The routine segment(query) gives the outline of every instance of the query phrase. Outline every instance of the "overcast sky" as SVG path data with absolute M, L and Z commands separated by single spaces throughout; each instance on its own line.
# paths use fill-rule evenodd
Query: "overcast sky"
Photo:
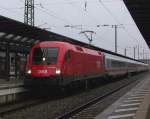
M 70 37 L 74 38 L 81 41 L 88 43 L 88 41 L 86 37 L 82 34 L 79 32 L 87 30 L 94 31 L 92 44 L 99 47 L 109 50 L 114 51 L 115 49 L 115 32 L 114 28 L 111 27 L 111 25 L 118 25 L 118 53 L 124 54 L 124 49 L 127 48 L 127 56 L 133 57 L 133 47 L 137 47 L 139 45 L 140 46 L 141 58 L 144 56 L 142 56 L 143 48 L 149 55 L 150 53 L 148 47 L 130 15 L 127 9 L 122 0 L 35 0 L 35 26 L 37 26 L 41 28 L 48 28 L 47 30 L 64 35 Z M 1 15 L 18 20 L 22 22 L 24 22 L 24 0 L 0 0 L 0 15 Z M 97 25 L 104 25 L 106 24 L 110 26 L 103 26 L 97 27 Z M 73 26 L 73 28 L 69 27 L 63 27 L 66 25 Z M 136 59 L 137 57 L 137 48 L 136 49 Z M 146 53 L 145 56 L 146 58 Z

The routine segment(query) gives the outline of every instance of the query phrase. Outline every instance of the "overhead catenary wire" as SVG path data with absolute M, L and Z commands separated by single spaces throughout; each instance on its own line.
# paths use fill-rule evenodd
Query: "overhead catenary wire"
M 88 12 L 87 7 L 85 12 L 85 10 L 86 9 L 82 9 L 69 1 L 70 0 L 64 0 L 67 2 L 72 6 L 75 8 L 76 8 L 77 12 L 80 13 L 82 11 L 84 11 L 85 14 L 86 12 L 86 17 L 89 16 L 89 19 L 90 17 L 92 24 L 94 20 L 95 21 L 99 22 L 99 20 L 98 20 L 94 17 Z M 85 1 L 82 2 L 85 4 Z M 87 2 L 86 4 L 88 4 Z M 80 10 L 79 11 L 79 9 L 80 9 Z M 95 22 L 94 21 L 94 23 L 95 23 Z
M 66 4 L 64 5 L 72 3 L 73 4 L 79 4 L 83 3 L 84 0 L 75 0 L 73 1 L 69 1 L 69 3 L 64 2 L 60 1 L 62 2 L 51 2 L 45 5 L 62 5 Z M 122 2 L 122 0 L 106 0 L 102 2 L 109 3 L 113 3 L 111 2 L 115 3 Z M 97 4 L 97 0 L 87 0 L 88 2 L 88 4 Z
M 110 10 L 105 6 L 105 3 L 104 5 L 102 0 L 99 0 L 99 2 L 103 7 L 109 14 L 116 22 L 120 24 L 119 20 L 115 17 L 114 16 Z
M 35 4 L 35 6 L 34 6 L 37 9 L 50 16 L 50 17 L 52 17 L 60 21 L 63 21 L 64 23 L 72 23 L 70 21 L 67 20 L 59 17 L 58 16 L 54 15 L 55 13 L 52 11 L 46 9 L 43 6 L 41 3 L 40 4 Z M 19 0 L 19 1 L 24 3 L 24 0 Z M 40 5 L 41 8 L 37 7 L 37 5 Z M 45 10 L 44 9 L 45 9 Z
M 70 4 L 72 5 L 71 2 Z M 66 1 L 67 0 L 65 0 L 65 1 Z
M 87 3 L 87 0 L 86 1 L 84 1 L 84 9 L 82 9 L 76 6 L 77 6 L 70 2 L 71 1 L 65 0 L 67 2 L 72 6 L 74 7 L 77 8 L 76 10 L 79 12 L 81 11 L 84 11 L 84 13 L 86 13 L 86 17 L 89 16 L 90 19 L 91 19 L 91 21 L 93 23 L 93 21 L 97 21 L 99 23 L 99 20 L 95 19 L 92 15 L 89 14 L 88 10 L 87 10 L 87 5 L 88 3 Z M 79 8 L 79 9 L 78 9 Z M 80 10 L 79 10 L 80 9 Z M 94 22 L 95 23 L 95 22 Z
M 100 35 L 97 34 L 98 38 L 100 38 L 101 41 L 106 41 L 102 36 L 106 34 L 106 32 L 107 34 L 109 30 L 110 32 L 110 29 L 105 31 Z M 110 45 L 111 44 L 115 43 L 113 41 L 109 41 Z M 118 45 L 119 48 L 124 49 L 122 46 Z
M 11 9 L 0 6 L 0 8 L 6 11 L 12 12 L 14 14 L 18 15 L 18 14 L 22 15 L 22 14 L 15 10 L 15 11 Z
M 36 9 L 38 9 L 44 13 L 50 16 L 51 17 L 52 17 L 60 21 L 64 21 L 62 22 L 69 24 L 67 23 L 72 24 L 71 22 L 65 19 L 59 17 L 55 15 L 54 16 L 55 13 L 49 10 L 50 11 L 44 10 L 46 8 L 41 9 L 41 8 L 35 6 Z M 52 13 L 53 13 L 53 14 L 52 14 Z
M 107 13 L 108 11 L 110 15 L 118 22 L 119 22 L 116 18 L 115 16 L 114 18 L 114 14 L 113 16 L 111 12 L 104 4 L 102 5 L 106 8 L 104 9 L 107 9 Z M 136 38 L 132 37 L 132 35 L 130 35 L 128 31 L 125 30 L 125 31 L 132 39 L 137 40 Z M 74 4 L 69 1 L 69 5 L 70 4 L 74 6 Z M 58 17 L 55 16 L 51 14 L 51 16 L 52 16 L 58 19 Z M 104 2 L 108 2 L 110 1 L 106 1 Z M 66 1 L 67 0 L 65 0 L 65 1 Z M 102 1 L 101 0 L 101 2 L 102 2 Z M 111 2 L 112 2 L 112 1 L 111 0 Z M 46 12 L 46 11 L 45 10 L 45 12 Z M 90 18 L 91 18 L 91 17 L 90 16 Z M 65 20 L 63 20 L 63 21 L 64 21 Z M 60 19 L 60 18 L 59 18 L 59 19 Z M 61 19 L 61 20 L 62 20 L 62 19 Z
M 137 43 L 137 41 L 139 45 L 139 40 L 132 35 L 126 28 L 126 27 L 123 28 L 125 29 L 123 29 L 129 37 Z M 120 23 L 116 17 L 116 16 L 113 15 L 111 11 L 105 6 L 105 8 L 107 8 L 107 12 L 112 16 L 113 16 L 113 18 L 119 25 Z M 124 27 L 125 25 L 128 26 L 126 25 L 130 26 L 129 25 L 131 26 L 131 24 L 124 24 Z M 132 25 L 137 26 L 135 24 Z M 139 29 L 138 32 L 140 32 Z M 103 5 L 104 5 L 104 4 L 103 3 Z
M 104 8 L 111 16 L 117 23 L 118 24 L 122 24 L 120 22 L 112 13 L 106 6 L 105 3 L 104 5 L 102 0 L 99 0 L 99 2 Z M 125 27 L 124 28 L 124 29 L 127 34 L 127 36 L 128 34 L 130 38 L 137 41 L 135 42 L 139 41 L 134 37 L 127 31 Z M 120 1 L 124 2 L 122 0 Z
M 54 12 L 50 11 L 52 12 L 50 13 L 46 11 L 37 7 L 36 8 L 42 11 L 43 12 L 44 12 L 50 16 L 62 21 L 66 23 L 68 23 L 68 21 L 64 19 L 58 17 L 52 14 L 50 14 Z M 119 22 L 111 13 L 109 9 L 102 3 L 105 8 L 106 10 L 107 8 L 107 10 L 114 19 L 118 22 Z M 69 0 L 69 4 L 74 5 L 70 2 Z M 136 38 L 134 38 L 130 35 L 134 40 Z M 101 0 L 98 1 L 103 2 Z M 23 0 L 19 0 L 21 1 Z M 67 0 L 65 0 L 65 1 L 66 1 Z M 105 0 L 105 2 L 106 2 L 106 1 Z M 107 0 L 107 2 L 108 2 L 108 1 Z M 44 9 L 45 9 L 45 8 L 44 7 Z M 91 18 L 91 17 L 90 16 L 90 18 Z M 127 31 L 126 30 L 126 32 L 127 32 Z M 129 33 L 128 32 L 128 34 L 129 34 Z

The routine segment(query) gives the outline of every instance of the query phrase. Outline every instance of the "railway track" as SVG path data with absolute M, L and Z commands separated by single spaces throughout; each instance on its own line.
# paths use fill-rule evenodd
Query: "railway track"
M 16 103 L 17 104 L 13 104 L 2 106 L 0 108 L 0 116 L 7 115 L 8 114 L 16 111 L 19 110 L 29 107 L 36 105 L 49 100 L 50 99 L 36 99 L 34 100 L 24 101 Z
M 2 105 L 0 105 L 0 117 L 4 115 L 7 115 L 8 114 L 16 111 L 19 110 L 31 107 L 35 105 L 41 104 L 48 101 L 52 100 L 56 98 L 61 98 L 57 96 L 52 96 L 48 95 L 50 96 L 42 95 L 40 98 L 40 96 L 36 94 L 37 95 L 32 95 L 34 94 L 28 91 L 29 92 L 26 94 L 27 95 L 21 98 L 25 98 L 20 100 L 15 102 Z
M 118 92 L 122 89 L 126 87 L 135 82 L 135 80 L 131 81 L 116 88 L 115 89 L 105 93 L 105 94 L 102 95 L 93 99 L 88 102 L 86 102 L 86 103 L 75 108 L 70 111 L 67 112 L 55 118 L 58 119 L 79 119 L 85 117 L 89 119 L 91 119 L 89 118 L 93 119 L 95 114 L 92 114 L 94 109 L 98 107 L 96 106 L 102 104 L 105 99 L 106 98 L 117 92 Z

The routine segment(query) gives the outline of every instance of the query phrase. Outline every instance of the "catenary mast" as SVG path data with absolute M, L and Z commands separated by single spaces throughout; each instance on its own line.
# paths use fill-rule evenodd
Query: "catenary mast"
M 24 17 L 24 23 L 29 25 L 34 26 L 34 0 L 25 0 L 25 4 Z

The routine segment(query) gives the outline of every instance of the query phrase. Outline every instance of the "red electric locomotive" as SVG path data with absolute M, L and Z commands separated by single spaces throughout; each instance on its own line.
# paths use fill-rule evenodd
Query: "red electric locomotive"
M 25 85 L 44 85 L 63 86 L 79 80 L 84 80 L 88 78 L 100 77 L 100 76 L 104 75 L 105 70 L 104 61 L 104 55 L 102 52 L 90 49 L 75 45 L 72 44 L 67 42 L 55 41 L 45 41 L 34 45 L 31 50 L 28 58 L 27 69 L 27 73 L 26 77 L 24 81 Z

